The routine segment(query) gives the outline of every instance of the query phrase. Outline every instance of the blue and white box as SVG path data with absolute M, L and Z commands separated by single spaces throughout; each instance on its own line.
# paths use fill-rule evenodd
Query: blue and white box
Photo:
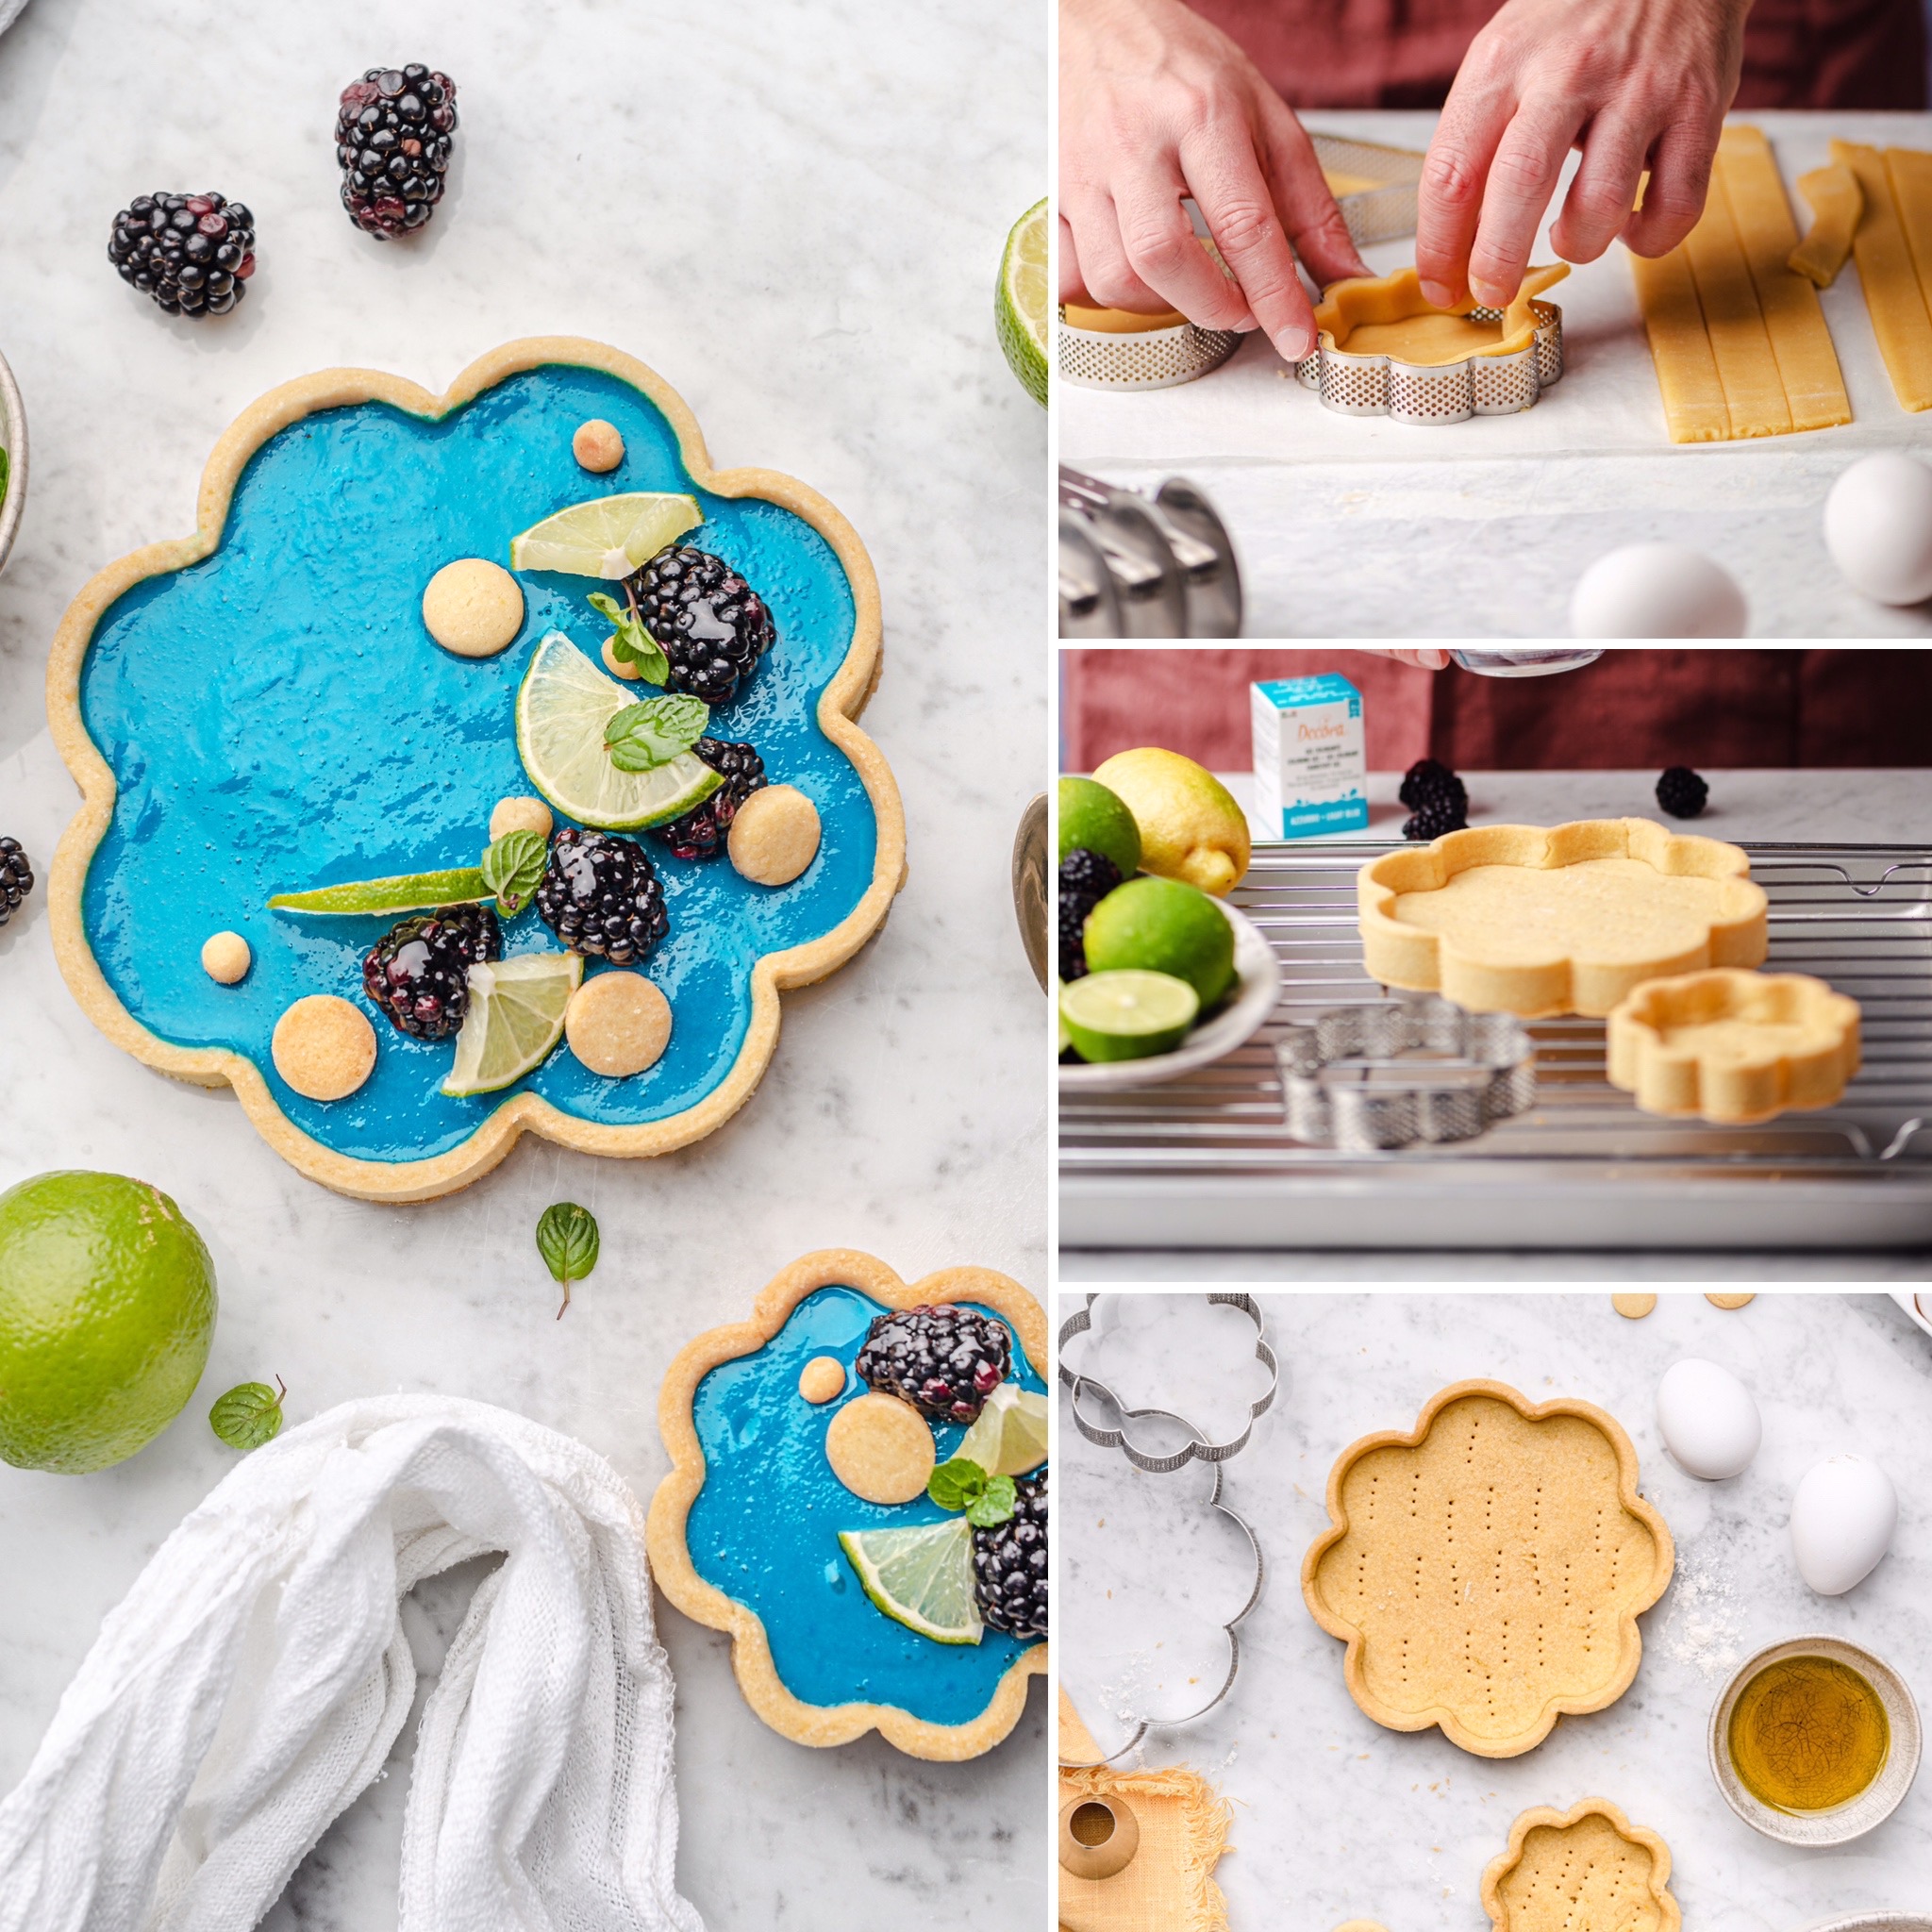
M 1369 824 L 1364 725 L 1360 694 L 1344 676 L 1326 675 L 1254 683 L 1251 688 L 1254 781 L 1257 822 L 1270 837 L 1287 840 L 1366 829 Z

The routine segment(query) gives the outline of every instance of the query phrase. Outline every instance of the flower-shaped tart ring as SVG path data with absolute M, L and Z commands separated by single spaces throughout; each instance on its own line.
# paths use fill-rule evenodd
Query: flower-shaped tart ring
M 283 385 L 246 409 L 218 441 L 203 476 L 194 535 L 141 549 L 97 574 L 65 613 L 48 664 L 48 708 L 55 741 L 84 796 L 52 865 L 48 898 L 58 960 L 80 1006 L 111 1041 L 154 1068 L 206 1087 L 232 1086 L 262 1137 L 312 1179 L 364 1199 L 425 1200 L 468 1184 L 502 1160 L 525 1130 L 582 1151 L 631 1158 L 675 1150 L 715 1130 L 750 1097 L 777 1046 L 781 992 L 833 973 L 878 929 L 905 875 L 904 811 L 886 758 L 856 723 L 880 671 L 880 598 L 866 551 L 847 520 L 808 486 L 767 469 L 714 470 L 691 411 L 661 378 L 627 354 L 576 338 L 537 338 L 487 353 L 439 396 L 391 374 L 338 369 Z M 634 491 L 690 494 L 703 521 L 690 541 L 747 578 L 773 614 L 777 640 L 709 731 L 756 743 L 774 780 L 805 791 L 824 826 L 816 858 L 781 890 L 754 884 L 726 862 L 658 859 L 671 929 L 647 967 L 674 1011 L 668 1047 L 645 1073 L 606 1078 L 561 1046 L 508 1088 L 469 1098 L 441 1093 L 450 1050 L 376 1021 L 380 1049 L 367 1084 L 341 1099 L 307 1098 L 282 1079 L 270 1047 L 277 1018 L 304 996 L 362 1000 L 362 958 L 395 916 L 300 919 L 266 909 L 275 892 L 476 865 L 495 801 L 531 791 L 513 728 L 518 685 L 541 636 L 563 629 L 592 658 L 608 627 L 585 604 L 596 580 L 532 569 L 517 573 L 525 623 L 499 657 L 461 658 L 433 642 L 420 612 L 425 584 L 457 558 L 509 559 L 510 538 L 567 506 Z M 615 425 L 625 446 L 618 470 L 588 475 L 573 453 L 573 432 L 592 420 Z M 242 934 L 253 956 L 244 978 L 217 985 L 200 966 L 202 941 L 221 931 Z

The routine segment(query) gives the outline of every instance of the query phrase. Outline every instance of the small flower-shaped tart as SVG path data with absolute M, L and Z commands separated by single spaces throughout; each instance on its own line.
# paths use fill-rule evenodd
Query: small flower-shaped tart
M 1642 983 L 1607 1016 L 1608 1079 L 1633 1094 L 1639 1108 L 1664 1116 L 1696 1115 L 1716 1124 L 1764 1122 L 1786 1110 L 1826 1107 L 1838 1101 L 1860 1065 L 1860 1009 L 1857 1002 L 1809 975 L 1717 969 Z
M 1563 1813 L 1547 1807 L 1527 1810 L 1514 1821 L 1507 1849 L 1484 1870 L 1480 1897 L 1496 1932 L 1680 1932 L 1681 1911 L 1668 1886 L 1673 1863 L 1668 1846 L 1655 1831 L 1631 1824 L 1617 1805 L 1591 1796 Z
M 747 1702 L 764 1722 L 790 1739 L 819 1747 L 847 1742 L 875 1729 L 901 1752 L 948 1762 L 981 1756 L 1009 1734 L 1025 1705 L 1027 1678 L 1045 1671 L 1048 1647 L 979 1624 L 968 1568 L 966 1630 L 958 1627 L 958 1591 L 949 1594 L 938 1638 L 892 1615 L 877 1602 L 882 1574 L 861 1574 L 858 1546 L 866 1537 L 980 1532 L 897 1476 L 908 1467 L 945 1465 L 957 1456 L 968 1424 L 920 1413 L 894 1394 L 868 1390 L 854 1368 L 876 1321 L 893 1312 L 959 1306 L 1002 1325 L 1010 1346 L 1004 1379 L 1039 1396 L 1047 1346 L 1044 1314 L 1036 1299 L 1008 1276 L 967 1266 L 940 1271 L 909 1286 L 874 1257 L 836 1249 L 805 1256 L 762 1290 L 748 1320 L 701 1335 L 679 1354 L 661 1385 L 658 1422 L 673 1465 L 649 1507 L 648 1552 L 658 1586 L 685 1615 L 731 1636 L 733 1667 Z M 932 1435 L 915 1463 L 887 1409 Z M 1020 1478 L 1044 1481 L 1043 1466 Z
M 140 550 L 94 576 L 62 620 L 49 665 L 53 737 L 85 797 L 55 859 L 48 896 L 58 958 L 79 1004 L 111 1040 L 152 1066 L 204 1086 L 232 1085 L 264 1139 L 309 1176 L 365 1199 L 425 1199 L 464 1185 L 497 1164 L 525 1129 L 583 1151 L 641 1157 L 690 1144 L 724 1122 L 754 1091 L 777 1044 L 780 991 L 825 977 L 880 925 L 904 875 L 904 813 L 886 760 L 856 723 L 879 667 L 877 585 L 861 543 L 841 514 L 807 486 L 768 470 L 713 471 L 690 409 L 649 368 L 594 341 L 546 338 L 510 343 L 472 364 L 442 396 L 375 371 L 336 370 L 287 384 L 250 407 L 219 441 L 204 475 L 195 535 Z M 478 867 L 497 803 L 533 791 L 519 740 L 519 689 L 554 631 L 591 667 L 611 625 L 586 599 L 618 585 L 515 562 L 512 538 L 601 494 L 690 499 L 680 538 L 755 588 L 776 639 L 708 715 L 712 739 L 754 745 L 769 774 L 812 801 L 822 834 L 800 872 L 778 887 L 752 882 L 721 858 L 701 864 L 634 830 L 660 877 L 669 930 L 645 965 L 674 1012 L 662 1056 L 616 1078 L 561 1047 L 489 1091 L 453 1082 L 448 1040 L 413 1037 L 377 1014 L 379 1052 L 366 1082 L 342 1096 L 302 1092 L 278 1069 L 270 1042 L 282 1013 L 313 994 L 364 1001 L 363 960 L 398 914 L 313 918 L 268 908 L 275 893 Z M 614 425 L 622 448 L 609 474 L 591 478 L 572 444 L 590 421 Z M 210 976 L 199 950 L 215 931 L 238 934 L 251 952 L 246 974 Z M 505 959 L 558 943 L 529 910 L 503 934 Z

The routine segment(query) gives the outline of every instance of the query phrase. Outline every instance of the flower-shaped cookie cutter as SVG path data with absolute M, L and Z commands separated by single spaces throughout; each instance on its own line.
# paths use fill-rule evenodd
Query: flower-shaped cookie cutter
M 1536 1102 L 1535 1047 L 1525 1028 L 1511 1014 L 1471 1014 L 1443 999 L 1427 997 L 1336 1008 L 1284 1030 L 1275 1046 L 1289 1132 L 1303 1143 L 1363 1152 L 1474 1139 L 1498 1121 L 1523 1113 Z M 1414 1052 L 1433 1056 L 1425 1059 L 1402 1058 Z

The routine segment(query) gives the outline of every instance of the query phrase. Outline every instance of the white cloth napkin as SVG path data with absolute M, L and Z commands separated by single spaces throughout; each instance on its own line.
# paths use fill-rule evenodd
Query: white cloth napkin
M 676 1894 L 672 1676 L 655 1637 L 638 1502 L 608 1462 L 576 1441 L 483 1403 L 400 1394 L 340 1406 L 249 1455 L 173 1533 L 111 1615 L 70 1687 L 23 1782 L 0 1806 L 0 1926 L 7 1932 L 250 1932 L 327 1826 L 377 1774 L 409 1711 L 417 1677 L 397 1605 L 416 1582 L 485 1552 L 508 1554 L 476 1592 L 422 1715 L 406 1811 L 398 1922 L 408 1932 L 702 1932 L 696 1911 Z

